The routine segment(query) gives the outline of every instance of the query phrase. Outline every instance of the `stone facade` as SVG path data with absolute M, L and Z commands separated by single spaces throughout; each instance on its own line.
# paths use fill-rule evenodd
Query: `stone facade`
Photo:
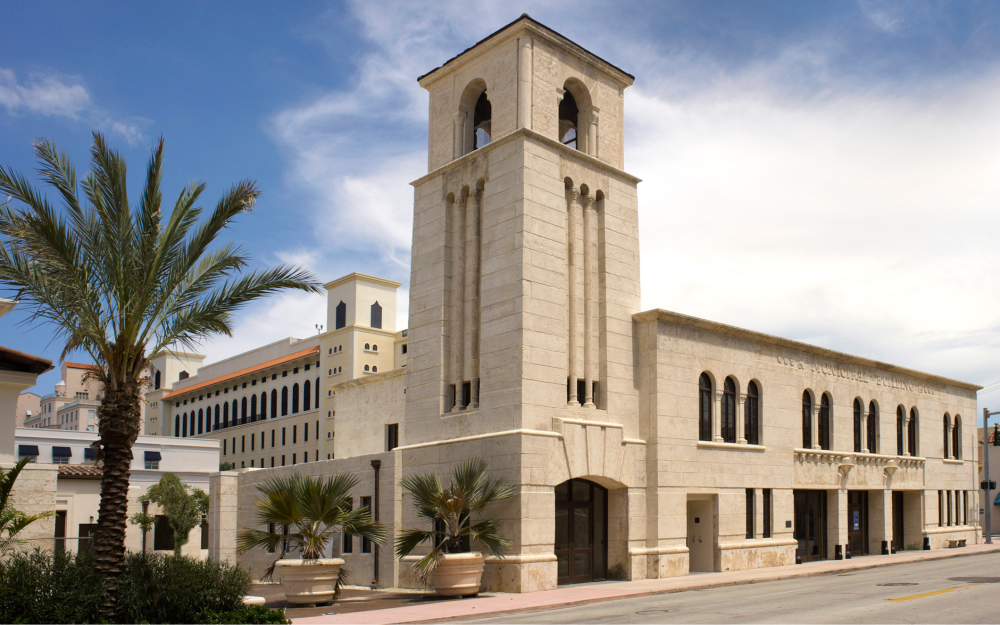
M 336 396 L 337 459 L 294 468 L 318 476 L 345 471 L 364 476 L 371 460 L 380 460 L 385 474 L 380 505 L 393 530 L 421 524 L 393 478 L 422 471 L 447 476 L 456 463 L 483 457 L 494 474 L 515 484 L 519 496 L 489 510 L 513 545 L 506 559 L 489 558 L 483 583 L 491 590 L 527 592 L 596 579 L 642 579 L 790 564 L 800 560 L 874 555 L 893 549 L 939 548 L 978 541 L 973 429 L 963 432 L 960 420 L 975 421 L 975 385 L 662 310 L 640 312 L 637 178 L 623 171 L 623 96 L 633 77 L 524 15 L 418 81 L 430 93 L 428 174 L 414 182 L 414 212 L 406 373 L 325 387 Z M 239 524 L 250 525 L 254 485 L 271 472 L 238 472 Z M 410 566 L 387 560 L 394 577 L 381 576 L 379 584 L 418 585 Z M 384 427 L 397 419 L 405 395 L 397 449 L 383 453 Z M 258 571 L 264 554 L 248 554 L 240 559 Z

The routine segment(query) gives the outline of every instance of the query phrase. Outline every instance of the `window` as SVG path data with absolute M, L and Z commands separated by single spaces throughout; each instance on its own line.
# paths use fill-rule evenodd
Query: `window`
M 267 417 L 267 395 L 266 391 L 261 393 L 260 398 L 260 420 L 265 420 Z
M 346 326 L 346 304 L 342 301 L 335 307 L 335 329 L 340 329 Z
M 854 452 L 858 453 L 862 452 L 862 408 L 861 401 L 856 398 L 853 405 L 854 413 L 854 426 L 853 430 L 854 436 Z
M 287 386 L 282 388 L 281 397 L 281 416 L 286 416 L 288 413 L 288 390 Z
M 285 466 L 285 455 L 281 455 L 281 466 Z
M 239 423 L 238 420 L 238 400 L 234 399 L 231 405 L 231 425 L 235 426 Z
M 297 444 L 297 425 L 293 425 L 293 430 L 292 434 L 293 444 Z
M 223 438 L 225 439 L 222 439 L 223 445 L 223 454 L 224 456 L 227 455 L 227 439 Z
M 904 455 L 904 435 L 905 413 L 905 408 L 901 405 L 897 407 L 896 422 L 897 453 L 898 457 Z
M 968 499 L 968 491 L 962 491 L 963 499 L 962 522 L 963 525 L 968 525 L 968 506 L 969 508 Z
M 296 463 L 297 459 L 297 455 L 298 454 L 294 453 L 292 455 L 292 465 L 294 466 Z
M 160 371 L 156 371 L 154 375 L 154 390 L 156 390 L 160 389 L 161 385 L 161 375 Z
M 274 418 L 278 416 L 277 391 L 276 389 L 271 391 L 271 418 Z
M 282 446 L 286 446 L 286 428 L 282 427 L 282 437 L 281 442 Z
M 304 435 L 304 442 L 308 442 L 309 438 L 309 431 L 308 424 L 304 424 L 304 429 L 303 427 Z
M 188 434 L 187 429 L 187 413 L 182 414 L 182 437 L 187 437 Z
M 209 526 L 207 518 L 203 516 L 200 526 L 201 541 L 200 548 L 204 550 L 209 549 Z
M 320 379 L 317 377 L 314 384 L 314 399 L 315 409 L 319 410 L 320 386 Z
M 962 453 L 961 444 L 962 440 L 961 431 L 961 420 L 959 415 L 956 415 L 952 432 L 952 454 L 955 459 L 962 459 Z
M 735 407 L 736 387 L 735 382 L 731 377 L 727 377 L 724 383 L 724 388 L 721 406 L 721 426 L 723 441 L 730 443 L 736 443 L 736 426 Z
M 186 371 L 181 371 L 179 374 L 179 380 L 183 380 L 188 379 L 189 375 Z
M 292 414 L 297 414 L 299 411 L 299 393 L 300 391 L 298 383 L 295 383 L 292 388 Z
M 154 529 L 153 548 L 156 551 L 174 550 L 174 531 L 166 516 L 162 515 L 156 515 Z
M 763 522 L 762 535 L 763 538 L 771 538 L 772 534 L 772 500 L 772 494 L 771 489 L 762 489 Z
M 910 410 L 910 420 L 908 426 L 908 449 L 911 456 L 919 456 L 917 434 L 918 418 L 915 407 Z
M 746 489 L 746 507 L 745 511 L 746 521 L 746 539 L 753 539 L 755 535 L 754 527 L 755 505 L 755 489 Z
M 241 453 L 245 453 L 245 435 L 244 435 L 242 436 L 241 437 Z
M 204 429 L 203 430 L 204 420 L 204 410 L 199 408 L 198 415 L 198 421 L 197 432 L 199 435 L 203 433 Z
M 373 343 L 372 350 L 373 351 L 377 352 L 378 350 L 377 345 Z
M 943 418 L 943 458 L 949 458 L 950 436 L 949 418 L 946 413 Z
M 809 391 L 804 391 L 802 399 L 802 447 L 807 449 L 812 447 L 812 434 L 811 430 L 812 412 L 812 399 Z
M 368 538 L 362 537 L 361 553 L 372 553 L 372 542 Z M 369 516 L 371 516 L 371 508 L 372 498 L 367 496 L 360 498 L 361 506 L 369 511 Z
M 311 382 L 308 380 L 306 380 L 303 385 L 303 411 L 309 411 L 311 406 Z
M 489 144 L 491 140 L 491 104 L 484 89 L 478 98 L 475 105 L 473 116 L 473 149 L 479 149 Z
M 222 405 L 223 409 L 223 427 L 225 428 L 229 427 L 229 403 L 225 403 Z
M 274 448 L 275 446 L 275 429 L 271 429 L 271 447 Z
M 401 354 L 403 354 L 403 355 L 407 354 L 407 343 L 406 345 L 405 343 L 401 345 Z
M 707 373 L 702 373 L 699 380 L 699 440 L 704 441 L 711 441 L 712 437 L 712 383 L 710 378 Z
M 373 373 L 377 373 L 377 366 L 372 366 L 372 371 Z
M 256 421 L 257 417 L 257 397 L 255 393 L 250 399 L 250 416 L 251 422 Z
M 241 400 L 241 423 L 246 423 L 247 419 L 247 398 L 243 397 Z
M 69 464 L 69 460 L 71 456 L 71 447 L 56 446 L 52 446 L 52 464 Z
M 318 441 L 320 438 L 320 433 L 319 420 L 315 420 L 315 437 Z
M 398 433 L 398 424 L 388 424 L 386 427 L 386 447 L 387 451 L 391 451 L 399 446 Z
M 873 399 L 869 405 L 869 409 L 867 427 L 867 448 L 870 453 L 875 454 L 879 453 L 879 420 L 878 409 Z
M 155 460 L 144 460 L 144 468 L 147 470 L 159 470 L 159 461 Z
M 180 437 L 180 416 L 176 414 L 175 419 L 175 437 Z
M 818 436 L 820 448 L 826 451 L 830 449 L 830 438 L 831 414 L 830 416 L 831 403 L 829 395 L 824 393 L 821 399 L 821 404 L 818 419 Z
M 370 351 L 371 349 L 369 342 L 364 345 L 364 349 L 367 351 Z
M 759 419 L 759 394 L 757 384 L 753 381 L 749 381 L 747 389 L 747 394 L 744 409 L 744 435 L 749 445 L 750 444 L 756 445 L 760 444 L 760 439 L 759 430 L 760 426 Z
M 370 368 L 369 365 L 366 364 L 364 367 L 364 371 L 366 372 L 370 372 Z
M 251 434 L 251 451 L 255 451 L 256 439 L 256 438 L 255 434 Z
M 953 526 L 952 505 L 952 491 L 948 490 L 950 491 L 946 491 L 947 513 L 947 526 Z

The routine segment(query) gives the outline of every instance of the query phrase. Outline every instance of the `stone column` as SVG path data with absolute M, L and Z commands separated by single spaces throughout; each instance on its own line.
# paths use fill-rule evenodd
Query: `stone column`
M 845 559 L 848 546 L 848 531 L 847 516 L 848 490 L 839 488 L 835 490 L 827 490 L 827 559 L 834 559 L 836 545 L 840 545 Z
M 454 212 L 452 236 L 452 304 L 454 319 L 454 334 L 452 338 L 451 345 L 454 356 L 454 369 L 451 374 L 455 385 L 455 400 L 453 408 L 453 413 L 464 409 L 463 396 L 463 386 L 465 377 L 464 350 L 465 340 L 464 336 L 465 314 L 464 308 L 465 262 L 465 246 L 464 242 L 466 229 L 464 198 L 458 195 L 454 202 Z
M 577 390 L 577 371 L 576 346 L 578 334 L 576 310 L 577 289 L 576 284 L 576 261 L 575 257 L 576 247 L 577 201 L 580 191 L 574 187 L 568 187 L 566 191 L 567 199 L 567 266 L 568 288 L 568 358 L 569 397 L 568 406 L 579 405 Z
M 721 434 L 722 429 L 721 422 L 721 406 L 724 395 L 723 391 L 716 389 L 714 400 L 713 420 L 713 442 L 723 442 L 724 440 Z
M 598 130 L 599 110 L 597 106 L 592 106 L 589 111 L 587 127 L 587 153 L 594 157 L 598 157 Z
M 943 458 L 956 458 L 953 454 L 953 448 L 951 444 L 954 425 L 951 419 L 949 419 L 947 425 L 947 433 L 944 437 L 943 444 L 944 445 L 943 452 Z
M 236 564 L 237 560 L 236 551 L 236 539 L 238 528 L 238 481 L 239 473 L 234 471 L 210 474 L 209 495 L 210 499 L 209 510 L 209 559 L 216 562 L 224 561 Z
M 736 424 L 736 439 L 739 444 L 747 444 L 745 429 L 745 413 L 746 395 L 741 393 L 737 397 L 735 410 Z
M 583 239 L 584 267 L 584 363 L 585 397 L 584 407 L 594 408 L 593 393 L 593 386 L 595 375 L 597 347 L 594 335 L 594 321 L 597 303 L 596 274 L 596 242 L 592 233 L 594 225 L 594 212 L 593 208 L 595 197 L 589 194 L 579 197 L 584 216 L 584 235 Z
M 908 412 L 904 412 L 903 429 L 901 435 L 903 439 L 903 456 L 912 456 L 912 451 L 909 446 L 909 438 L 908 434 L 909 430 L 910 416 Z
M 821 448 L 819 441 L 818 419 L 818 415 L 820 408 L 819 402 L 815 402 L 811 408 L 811 448 L 815 450 L 820 450 Z
M 532 58 L 533 54 L 531 37 L 523 36 L 518 39 L 518 128 L 532 128 Z
M 470 197 L 472 208 L 469 218 L 468 228 L 469 232 L 467 239 L 471 248 L 470 255 L 469 297 L 471 309 L 469 318 L 471 323 L 470 336 L 470 408 L 479 408 L 479 353 L 480 331 L 481 235 L 481 206 L 482 190 L 477 188 L 472 193 Z
M 863 453 L 870 453 L 870 448 L 868 438 L 868 419 L 870 418 L 864 411 L 864 406 L 862 406 L 861 421 L 861 447 Z
M 464 155 L 464 128 L 465 116 L 461 111 L 457 111 L 454 116 L 454 136 L 453 159 L 457 159 Z
M 881 489 L 869 491 L 868 520 L 868 528 L 869 542 L 868 549 L 870 555 L 882 555 L 882 546 L 885 541 L 886 548 L 891 550 L 892 536 L 892 494 L 890 490 Z

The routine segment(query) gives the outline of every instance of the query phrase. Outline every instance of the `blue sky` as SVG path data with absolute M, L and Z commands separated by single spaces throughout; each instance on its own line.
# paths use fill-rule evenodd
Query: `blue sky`
M 165 197 L 174 197 L 191 178 L 207 181 L 206 204 L 240 178 L 256 178 L 265 192 L 257 210 L 229 232 L 264 265 L 287 261 L 305 264 L 325 281 L 356 270 L 401 280 L 400 312 L 405 320 L 412 200 L 410 181 L 426 172 L 426 95 L 414 79 L 525 12 L 637 77 L 626 94 L 626 169 L 645 180 L 640 186 L 643 308 L 666 308 L 982 384 L 1000 380 L 997 358 L 1000 281 L 995 252 L 1000 182 L 1000 4 L 985 2 L 865 2 L 576 2 L 535 2 L 159 3 L 8 3 L 0 46 L 0 162 L 28 172 L 33 166 L 30 144 L 36 136 L 54 140 L 84 168 L 92 129 L 100 129 L 125 154 L 138 178 L 156 136 L 166 137 Z M 247 309 L 238 319 L 236 337 L 207 343 L 210 362 L 289 335 L 305 336 L 326 319 L 323 298 L 284 294 Z M 17 310 L 0 320 L 0 341 L 7 346 L 56 359 L 60 350 L 44 327 L 26 331 Z M 59 376 L 54 371 L 40 378 L 40 393 L 49 392 Z

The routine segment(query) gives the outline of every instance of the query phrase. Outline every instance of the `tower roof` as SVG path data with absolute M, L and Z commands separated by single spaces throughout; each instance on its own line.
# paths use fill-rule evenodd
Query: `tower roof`
M 418 83 L 444 68 L 488 42 L 492 39 L 520 24 L 526 24 L 532 26 L 536 30 L 546 33 L 554 39 L 574 49 L 577 53 L 590 58 L 622 75 L 628 78 L 629 85 L 636 77 L 598 56 L 557 32 L 535 20 L 525 13 L 515 20 L 499 29 L 457 55 L 453 57 L 440 66 L 418 77 Z

